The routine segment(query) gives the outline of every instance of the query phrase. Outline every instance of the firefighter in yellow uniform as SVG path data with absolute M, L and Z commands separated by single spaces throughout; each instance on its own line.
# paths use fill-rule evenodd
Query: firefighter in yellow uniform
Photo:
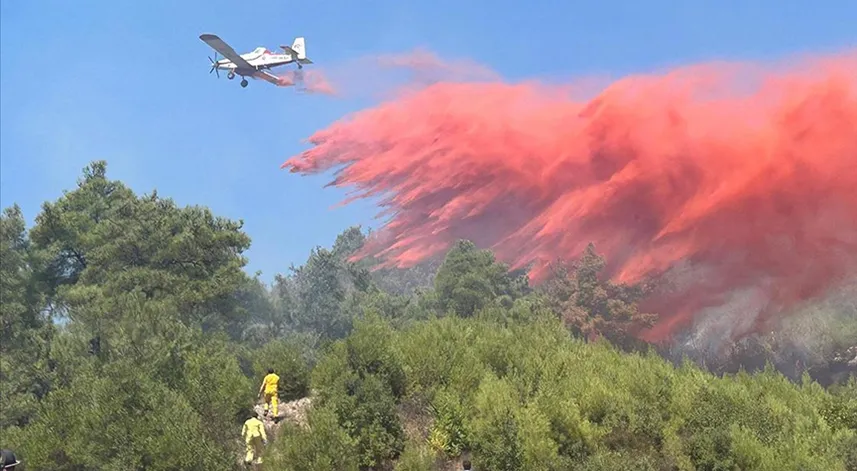
M 267 437 L 265 428 L 263 422 L 257 418 L 254 411 L 246 421 L 243 426 L 242 433 L 246 446 L 246 453 L 244 461 L 248 466 L 252 464 L 258 465 L 262 463 L 263 446 L 267 444 Z
M 272 410 L 273 417 L 277 418 L 278 412 L 278 398 L 277 394 L 278 388 L 279 376 L 275 374 L 273 368 L 269 368 L 268 373 L 264 378 L 260 387 L 259 393 L 260 397 L 264 392 L 264 407 L 266 415 L 268 414 L 269 404 Z

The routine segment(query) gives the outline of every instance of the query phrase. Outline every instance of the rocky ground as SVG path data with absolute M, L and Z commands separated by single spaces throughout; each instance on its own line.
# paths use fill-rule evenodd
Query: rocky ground
M 312 403 L 312 397 L 307 397 L 296 400 L 278 404 L 278 413 L 276 417 L 271 414 L 265 415 L 264 406 L 258 403 L 254 408 L 258 416 L 265 424 L 267 433 L 269 434 L 269 442 L 272 441 L 282 423 L 287 421 L 303 427 L 307 427 L 307 413 Z
M 269 444 L 273 442 L 283 424 L 292 423 L 302 427 L 308 426 L 307 419 L 307 414 L 312 405 L 313 396 L 278 404 L 278 413 L 276 418 L 272 415 L 265 416 L 264 407 L 261 403 L 254 406 L 257 415 L 265 425 L 269 440 Z M 407 403 L 400 406 L 398 412 L 402 421 L 407 437 L 419 441 L 426 440 L 431 424 L 431 419 L 419 404 Z M 451 459 L 439 458 L 435 464 L 435 469 L 447 471 L 461 470 L 461 460 L 468 455 Z M 243 454 L 243 443 L 241 449 Z
M 276 419 L 271 413 L 266 416 L 263 404 L 255 404 L 254 409 L 258 418 L 264 422 L 269 445 L 272 443 L 277 435 L 282 424 L 289 422 L 303 427 L 307 426 L 307 413 L 312 403 L 312 397 L 306 397 L 300 399 L 279 404 Z M 243 442 L 239 440 L 239 447 L 240 451 L 238 459 L 238 469 L 244 469 L 244 446 Z

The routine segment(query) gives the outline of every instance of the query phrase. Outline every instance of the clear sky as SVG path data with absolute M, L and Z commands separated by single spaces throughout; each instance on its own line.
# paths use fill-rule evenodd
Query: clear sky
M 120 179 L 141 194 L 155 189 L 182 204 L 207 204 L 216 214 L 243 220 L 253 242 L 248 270 L 262 270 L 265 281 L 305 259 L 312 246 L 329 246 L 340 231 L 353 224 L 372 224 L 375 211 L 366 201 L 331 210 L 345 193 L 323 186 L 329 177 L 299 177 L 278 168 L 282 161 L 308 147 L 302 140 L 341 117 L 370 104 L 367 98 L 338 98 L 297 94 L 294 90 L 252 80 L 248 88 L 209 74 L 211 49 L 197 38 L 202 33 L 216 33 L 242 54 L 262 45 L 272 49 L 305 35 L 308 55 L 321 67 L 345 64 L 350 58 L 427 48 L 442 56 L 470 59 L 485 64 L 512 81 L 535 76 L 554 80 L 595 73 L 615 76 L 711 59 L 772 59 L 795 53 L 834 51 L 857 46 L 857 1 L 851 0 L 591 1 L 545 0 L 529 2 L 500 0 L 308 0 L 291 2 L 156 0 L 1 0 L 0 5 L 0 201 L 4 207 L 18 202 L 31 224 L 43 201 L 58 199 L 64 189 L 72 189 L 83 168 L 92 159 L 107 159 L 109 177 Z

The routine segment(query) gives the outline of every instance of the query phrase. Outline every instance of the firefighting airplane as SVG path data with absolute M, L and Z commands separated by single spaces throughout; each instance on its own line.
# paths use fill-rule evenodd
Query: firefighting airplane
M 210 34 L 202 34 L 199 38 L 215 50 L 215 58 L 210 60 L 212 64 L 210 72 L 215 72 L 219 79 L 219 69 L 228 70 L 227 78 L 230 80 L 234 79 L 236 74 L 242 76 L 241 88 L 248 86 L 247 76 L 265 80 L 276 85 L 284 84 L 277 76 L 268 71 L 269 69 L 295 62 L 300 70 L 304 64 L 312 64 L 311 60 L 306 57 L 305 38 L 301 37 L 296 38 L 291 46 L 280 45 L 284 53 L 271 52 L 264 47 L 258 47 L 251 52 L 239 55 L 236 51 L 216 35 Z M 217 60 L 217 52 L 221 53 L 226 59 Z

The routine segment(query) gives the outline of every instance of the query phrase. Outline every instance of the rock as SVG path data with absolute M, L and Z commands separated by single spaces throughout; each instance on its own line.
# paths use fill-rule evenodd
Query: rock
M 846 359 L 849 355 L 851 357 L 849 361 L 847 363 L 848 366 L 852 368 L 857 368 L 857 346 L 856 346 L 849 348 L 846 352 L 847 354 Z
M 835 355 L 834 362 L 838 363 L 842 363 L 846 364 L 849 368 L 857 368 L 857 346 L 853 346 L 841 352 L 840 352 Z
M 278 406 L 277 422 L 286 420 L 302 427 L 307 426 L 307 413 L 312 403 L 312 397 L 305 397 L 297 400 L 281 403 Z M 257 414 L 266 424 L 266 428 L 271 429 L 275 424 L 274 417 L 269 414 L 266 418 L 264 415 L 264 404 L 257 404 L 254 408 Z
M 309 397 L 305 397 L 300 399 L 283 404 L 279 412 L 282 417 L 302 427 L 307 427 L 307 413 L 312 404 L 312 399 Z

